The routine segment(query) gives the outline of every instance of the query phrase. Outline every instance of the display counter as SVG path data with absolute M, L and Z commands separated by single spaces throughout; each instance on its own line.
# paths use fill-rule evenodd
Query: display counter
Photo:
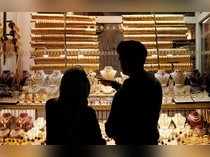
M 161 111 L 183 111 L 200 110 L 204 111 L 203 112 L 202 111 L 204 118 L 210 122 L 209 112 L 210 108 L 210 102 L 195 102 L 193 103 L 183 103 L 175 104 L 177 103 L 163 104 L 161 106 Z M 45 105 L 43 104 L 29 104 L 31 105 L 25 104 L 21 104 L 16 101 L 13 100 L 13 101 L 4 102 L 0 101 L 0 111 L 3 110 L 34 110 L 35 112 L 35 117 L 45 117 Z M 106 120 L 111 109 L 111 105 L 105 105 L 99 104 L 101 105 L 90 105 L 92 108 L 96 110 L 99 120 Z M 104 95 L 102 95 L 104 96 L 100 95 L 100 97 L 108 97 Z M 102 116 L 101 118 L 101 114 L 106 114 L 106 116 Z

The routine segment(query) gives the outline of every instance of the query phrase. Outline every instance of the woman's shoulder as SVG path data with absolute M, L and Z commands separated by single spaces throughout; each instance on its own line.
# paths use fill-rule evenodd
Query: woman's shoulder
M 88 106 L 85 108 L 87 112 L 95 114 L 95 111 L 92 107 Z
M 96 112 L 95 111 L 92 107 L 88 106 L 82 109 L 83 114 L 89 117 L 92 116 L 90 117 L 95 117 L 96 116 Z

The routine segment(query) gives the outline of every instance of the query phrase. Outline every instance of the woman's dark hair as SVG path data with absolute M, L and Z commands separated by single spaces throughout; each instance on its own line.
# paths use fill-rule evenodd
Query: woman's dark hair
M 74 102 L 78 104 L 78 103 L 82 105 L 85 101 L 86 102 L 90 92 L 90 83 L 84 70 L 80 67 L 73 67 L 75 68 L 71 68 L 65 71 L 63 76 L 61 80 L 60 88 L 60 92 L 59 99 L 60 100 L 64 102 Z

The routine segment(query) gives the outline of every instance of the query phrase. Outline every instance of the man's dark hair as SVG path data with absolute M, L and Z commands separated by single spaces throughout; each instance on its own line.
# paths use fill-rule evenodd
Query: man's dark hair
M 127 63 L 133 64 L 144 65 L 147 55 L 147 50 L 145 46 L 141 43 L 137 41 L 131 40 L 127 41 L 121 41 L 118 46 L 117 49 L 117 53 L 119 54 L 120 60 L 126 60 Z

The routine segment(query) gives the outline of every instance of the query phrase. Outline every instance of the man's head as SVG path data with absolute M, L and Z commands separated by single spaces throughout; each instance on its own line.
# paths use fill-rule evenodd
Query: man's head
M 118 46 L 117 49 L 117 53 L 119 54 L 119 58 L 122 70 L 124 74 L 129 75 L 133 74 L 134 73 L 138 73 L 138 72 L 143 70 L 145 61 L 147 56 L 147 50 L 143 44 L 137 41 L 130 40 L 128 41 L 121 41 Z

